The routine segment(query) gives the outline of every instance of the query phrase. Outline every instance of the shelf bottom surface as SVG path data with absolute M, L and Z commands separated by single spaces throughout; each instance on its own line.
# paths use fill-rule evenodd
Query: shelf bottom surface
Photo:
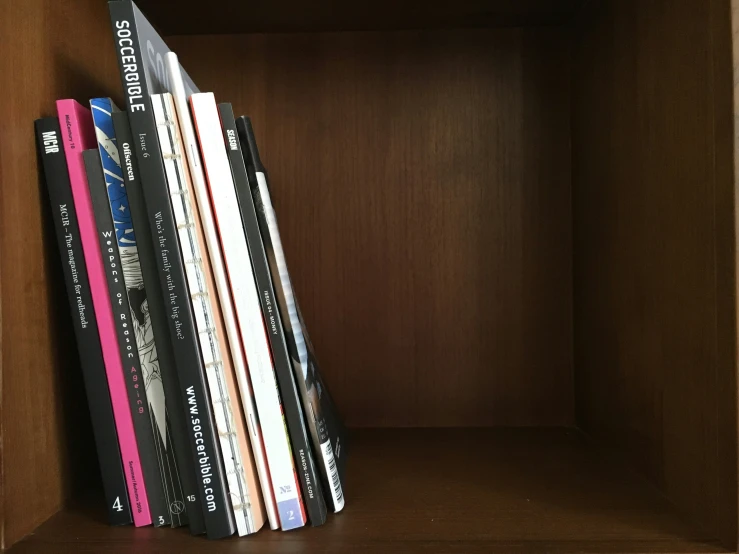
M 578 430 L 558 428 L 527 428 L 519 429 L 420 429 L 354 430 L 350 436 L 347 477 L 344 489 L 348 504 L 342 513 L 330 516 L 327 525 L 283 533 L 264 529 L 254 536 L 217 541 L 190 536 L 186 528 L 174 529 L 111 527 L 106 524 L 101 494 L 76 500 L 11 549 L 11 553 L 48 552 L 164 553 L 205 551 L 215 553 L 257 552 L 261 554 L 330 553 L 410 554 L 415 552 L 492 553 L 542 552 L 575 554 L 580 552 L 639 553 L 711 553 L 728 551 L 682 519 L 669 502 L 647 481 L 593 448 Z

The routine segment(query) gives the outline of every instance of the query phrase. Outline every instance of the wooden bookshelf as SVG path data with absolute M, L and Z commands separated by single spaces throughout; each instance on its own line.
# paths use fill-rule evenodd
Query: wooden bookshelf
M 89 420 L 32 132 L 33 119 L 53 114 L 56 98 L 109 95 L 122 104 L 106 2 L 99 0 L 31 0 L 0 5 L 0 73 L 7 85 L 0 111 L 1 468 L 0 537 L 11 552 L 208 552 L 313 552 L 688 553 L 737 551 L 737 325 L 732 0 L 525 0 L 335 3 L 182 2 L 178 11 L 152 0 L 139 1 L 199 86 L 252 117 L 271 180 L 291 273 L 328 384 L 351 430 L 346 509 L 322 527 L 210 543 L 183 530 L 114 528 L 105 525 Z

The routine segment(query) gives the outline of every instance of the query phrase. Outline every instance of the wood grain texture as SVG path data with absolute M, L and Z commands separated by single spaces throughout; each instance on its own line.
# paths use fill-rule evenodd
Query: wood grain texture
M 737 238 L 737 209 L 735 159 L 736 149 L 739 142 L 735 140 L 735 115 L 739 104 L 734 104 L 734 84 L 738 57 L 734 57 L 733 50 L 736 34 L 732 32 L 733 20 L 739 16 L 732 8 L 733 0 L 711 0 L 710 22 L 713 88 L 713 131 L 715 139 L 714 159 L 716 254 L 717 319 L 717 351 L 718 355 L 717 382 L 719 397 L 716 402 L 718 425 L 717 473 L 720 481 L 717 500 L 718 512 L 717 528 L 724 543 L 737 550 L 739 529 L 739 459 L 737 455 L 738 416 L 737 409 L 738 402 L 737 321 Z
M 596 440 L 607 443 L 637 465 L 689 518 L 734 549 L 737 541 L 736 278 L 730 36 L 728 1 L 620 1 L 591 2 L 576 49 L 573 136 L 575 358 L 578 423 Z
M 719 246 L 719 251 L 732 249 L 732 256 L 720 263 L 718 275 L 731 275 L 734 279 L 728 282 L 724 278 L 719 283 L 733 300 L 723 308 L 732 312 L 734 326 L 727 329 L 736 337 L 739 332 L 737 321 L 739 310 L 739 297 L 737 279 L 739 275 L 739 218 L 737 214 L 737 180 L 739 176 L 739 0 L 713 0 L 714 53 L 715 65 L 718 69 L 714 73 L 718 87 L 730 86 L 734 92 L 728 102 L 720 95 L 715 105 L 716 113 L 715 121 L 718 128 L 731 138 L 722 138 L 717 144 L 717 204 L 726 206 L 725 210 L 717 212 L 724 215 L 729 209 L 733 212 L 730 217 L 719 218 L 718 235 L 730 237 L 728 246 Z M 727 486 L 721 502 L 725 504 L 733 501 L 738 503 L 739 486 L 733 489 Z M 725 424 L 725 435 L 737 436 L 738 414 L 734 414 L 733 420 L 727 418 Z M 726 473 L 739 474 L 738 460 L 725 455 Z M 734 381 L 726 383 L 727 395 L 736 395 L 738 387 L 736 376 Z M 739 514 L 730 511 L 729 517 L 735 517 L 734 523 L 739 528 Z M 729 4 L 730 13 L 727 18 L 725 4 Z M 731 34 L 727 38 L 725 30 L 728 24 Z M 731 65 L 733 71 L 726 71 L 725 67 L 727 63 Z M 734 349 L 726 355 L 736 355 L 738 349 Z M 732 113 L 734 117 L 726 117 L 726 113 Z
M 453 2 L 446 0 L 376 0 L 372 2 L 351 2 L 332 0 L 315 0 L 309 3 L 298 0 L 278 0 L 270 2 L 261 2 L 237 0 L 222 0 L 205 4 L 196 0 L 180 0 L 177 10 L 172 10 L 167 3 L 156 0 L 140 0 L 136 3 L 165 34 L 237 34 L 259 32 L 330 31 L 419 29 L 562 24 L 570 19 L 581 0 L 457 0 Z
M 545 553 L 552 554 L 597 553 L 726 552 L 706 535 L 682 521 L 668 502 L 646 481 L 599 454 L 576 430 L 552 429 L 365 430 L 355 432 L 352 437 L 353 452 L 347 470 L 347 505 L 343 512 L 330 518 L 326 525 L 286 533 L 263 530 L 251 538 L 213 541 L 191 536 L 184 530 L 120 527 L 109 527 L 102 519 L 103 511 L 92 509 L 91 504 L 59 514 L 10 551 L 14 554 L 57 552 L 122 554 L 134 551 L 150 553 L 230 553 L 252 551 L 267 554 L 309 553 L 406 554 L 420 552 L 486 554 Z
M 56 114 L 54 102 L 57 98 L 77 97 L 80 101 L 118 89 L 106 5 L 96 0 L 0 2 L 0 73 L 8 91 L 0 105 L 0 275 L 2 306 L 2 481 L 3 493 L 2 545 L 10 546 L 59 509 L 96 470 L 89 420 L 67 304 L 58 251 L 49 225 L 50 215 L 45 186 L 39 177 L 33 123 L 36 118 Z
M 201 90 L 213 90 L 218 101 L 232 101 L 236 113 L 251 115 L 270 179 L 288 261 L 297 293 L 324 375 L 349 426 L 458 426 L 571 424 L 574 418 L 571 349 L 571 215 L 570 204 L 568 40 L 563 30 L 499 30 L 183 37 L 168 41 Z

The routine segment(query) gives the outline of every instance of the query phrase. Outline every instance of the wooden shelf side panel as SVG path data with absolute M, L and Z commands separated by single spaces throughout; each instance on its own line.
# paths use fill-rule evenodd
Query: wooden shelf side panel
M 735 193 L 730 10 L 728 0 L 662 2 L 657 0 L 591 2 L 583 17 L 574 59 L 573 144 L 575 375 L 578 423 L 596 440 L 607 444 L 637 465 L 685 514 L 734 549 L 737 541 L 737 405 Z
M 56 243 L 49 223 L 50 215 L 44 182 L 39 178 L 33 123 L 38 117 L 55 115 L 55 99 L 73 97 L 84 103 L 94 95 L 110 95 L 119 88 L 106 2 L 97 0 L 0 2 L 0 74 L 5 92 L 0 107 L 0 275 L 2 306 L 2 430 L 2 484 L 4 512 L 1 521 L 2 546 L 10 546 L 58 510 L 95 472 L 96 465 L 87 410 Z

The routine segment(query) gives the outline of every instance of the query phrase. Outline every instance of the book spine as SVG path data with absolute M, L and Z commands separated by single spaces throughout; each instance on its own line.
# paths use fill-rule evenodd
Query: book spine
M 179 473 L 170 435 L 170 427 L 167 416 L 167 408 L 156 337 L 149 314 L 148 299 L 138 252 L 137 237 L 132 224 L 131 212 L 120 163 L 120 157 L 112 120 L 113 104 L 109 98 L 97 98 L 89 101 L 98 142 L 98 163 L 92 171 L 99 170 L 106 193 L 108 211 L 112 220 L 114 249 L 119 256 L 118 271 L 122 273 L 125 296 L 123 300 L 129 316 L 129 330 L 132 329 L 149 411 L 151 436 L 156 449 L 155 453 L 159 471 L 157 476 L 162 485 L 167 518 L 174 528 L 187 524 L 186 513 L 182 508 L 184 504 L 184 496 L 179 477 Z M 152 503 L 155 524 L 160 522 Z M 96 211 L 95 196 L 92 190 L 93 206 Z M 110 217 L 103 221 L 109 225 Z M 92 185 L 88 170 L 88 182 Z
M 218 229 L 234 304 L 263 431 L 266 451 L 281 525 L 284 531 L 306 525 L 305 516 L 280 400 L 279 394 L 249 255 L 239 212 L 235 190 L 214 98 L 210 92 L 191 95 L 193 118 L 200 145 L 204 169 L 211 195 L 216 224 Z
M 110 525 L 129 524 L 133 522 L 123 466 L 100 342 L 96 317 L 93 309 L 89 280 L 80 242 L 80 234 L 62 146 L 58 119 L 50 117 L 37 120 L 35 124 L 38 150 L 41 158 L 51 207 L 52 218 L 63 267 L 63 271 L 90 414 Z
M 306 419 L 288 352 L 280 314 L 277 307 L 273 285 L 266 254 L 260 231 L 236 124 L 231 104 L 225 103 L 218 106 L 240 210 L 259 295 L 260 303 L 272 352 L 275 373 L 280 387 L 280 393 L 294 456 L 297 466 L 304 500 L 310 523 L 315 527 L 326 522 L 327 509 L 305 423 Z
M 191 453 L 196 462 L 200 498 L 203 510 L 208 538 L 220 538 L 232 535 L 235 530 L 235 522 L 228 498 L 222 458 L 212 420 L 212 410 L 205 380 L 205 373 L 196 333 L 192 309 L 186 284 L 184 267 L 178 244 L 177 231 L 171 206 L 150 96 L 144 73 L 143 56 L 137 34 L 133 5 L 130 1 L 111 1 L 109 5 L 125 99 L 144 191 L 145 201 L 156 249 L 160 288 L 167 304 L 169 329 L 179 377 L 181 396 L 188 418 L 188 427 Z
M 275 212 L 272 205 L 265 171 L 259 158 L 259 154 L 249 118 L 241 117 L 237 123 L 240 138 L 248 155 L 248 169 L 254 202 L 260 229 L 267 252 L 272 277 L 275 285 L 277 302 L 281 315 L 293 370 L 302 396 L 304 409 L 311 416 L 307 418 L 315 450 L 321 453 L 318 464 L 326 497 L 335 512 L 342 510 L 345 504 L 342 484 L 343 466 L 346 438 L 346 434 L 336 412 L 327 387 L 323 384 L 293 291 L 282 246 Z
M 186 276 L 208 379 L 209 389 L 238 532 L 240 536 L 254 533 L 264 524 L 264 518 L 258 488 L 253 477 L 255 470 L 248 443 L 243 416 L 234 384 L 228 380 L 233 371 L 225 339 L 224 327 L 207 255 L 204 250 L 200 223 L 193 205 L 189 175 L 184 162 L 182 145 L 171 94 L 152 95 L 152 100 L 162 152 L 164 157 L 172 203 L 179 235 L 179 242 L 186 268 Z
M 246 361 L 235 315 L 220 245 L 216 229 L 206 182 L 199 153 L 199 148 L 192 122 L 186 89 L 183 79 L 180 65 L 176 54 L 170 52 L 164 55 L 170 88 L 172 93 L 187 160 L 191 182 L 204 235 L 211 266 L 216 285 L 227 335 L 233 367 L 241 397 L 254 458 L 262 491 L 262 496 L 269 520 L 270 528 L 276 530 L 280 525 L 269 473 L 261 428 L 246 367 Z
M 136 158 L 133 151 L 133 140 L 126 112 L 114 112 L 112 116 L 132 219 L 134 229 L 138 236 L 137 244 L 140 264 L 147 294 L 148 310 L 154 332 L 167 405 L 167 411 L 172 447 L 176 456 L 178 473 L 185 499 L 184 505 L 175 507 L 171 510 L 174 518 L 177 507 L 183 508 L 185 512 L 179 516 L 187 520 L 191 534 L 201 534 L 205 532 L 205 523 L 199 497 L 194 463 L 188 440 L 186 415 L 180 395 L 179 380 L 174 363 L 174 356 L 170 339 L 165 304 L 159 284 L 156 256 L 151 239 L 153 237 L 146 212 L 146 208 Z
M 141 368 L 136 343 L 136 337 L 128 302 L 119 252 L 115 239 L 115 229 L 111 218 L 104 177 L 97 149 L 83 151 L 91 201 L 97 229 L 99 245 L 103 259 L 116 330 L 121 361 L 126 377 L 129 398 L 138 448 L 153 522 L 157 528 L 171 523 L 160 471 L 157 461 L 158 450 L 154 440 L 151 424 L 151 416 L 146 395 L 146 380 Z
M 111 300 L 108 294 L 105 275 L 82 157 L 82 150 L 95 146 L 91 117 L 88 112 L 77 110 L 82 107 L 73 100 L 58 100 L 57 107 L 60 122 L 64 123 L 65 130 L 62 135 L 73 199 L 78 221 L 82 246 L 89 277 L 93 305 L 98 324 L 99 335 L 123 464 L 125 469 L 135 526 L 149 525 L 152 521 L 134 429 L 123 369 L 119 355 L 112 310 Z

